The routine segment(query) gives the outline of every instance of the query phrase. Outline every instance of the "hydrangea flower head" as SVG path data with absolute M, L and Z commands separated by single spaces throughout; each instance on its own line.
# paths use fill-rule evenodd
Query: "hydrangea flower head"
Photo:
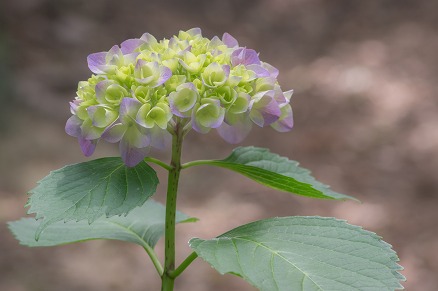
M 66 133 L 77 138 L 85 156 L 91 156 L 99 140 L 102 139 L 112 143 L 119 143 L 121 157 L 127 166 L 133 167 L 146 157 L 151 147 L 160 149 L 164 148 L 176 124 L 183 124 L 186 131 L 192 129 L 201 133 L 208 133 L 212 128 L 216 129 L 220 136 L 229 143 L 239 143 L 249 134 L 253 123 L 260 127 L 269 126 L 280 132 L 290 131 L 293 126 L 292 108 L 289 103 L 293 91 L 283 92 L 277 82 L 278 70 L 269 64 L 261 61 L 256 51 L 240 46 L 237 40 L 226 32 L 221 39 L 216 36 L 211 39 L 203 37 L 199 28 L 194 28 L 187 31 L 180 31 L 178 35 L 158 41 L 155 37 L 147 33 L 137 39 L 129 39 L 105 52 L 93 53 L 87 59 L 89 68 L 93 74 L 88 80 L 79 82 L 77 96 L 70 104 L 72 116 L 66 122 Z

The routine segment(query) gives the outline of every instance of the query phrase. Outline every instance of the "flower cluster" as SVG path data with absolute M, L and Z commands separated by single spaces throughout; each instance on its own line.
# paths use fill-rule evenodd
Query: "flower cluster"
M 278 70 L 269 64 L 261 61 L 256 51 L 238 45 L 238 41 L 226 32 L 221 39 L 216 36 L 211 39 L 203 37 L 198 27 L 187 31 L 180 31 L 177 36 L 159 41 L 149 33 L 145 33 L 141 38 L 125 40 L 120 46 L 115 45 L 107 52 L 100 52 L 89 55 L 87 59 L 89 69 L 95 74 L 86 81 L 79 82 L 77 96 L 70 104 L 73 116 L 67 121 L 66 132 L 70 135 L 78 138 L 83 153 L 88 157 L 94 152 L 97 142 L 102 139 L 112 143 L 120 143 L 120 153 L 126 165 L 133 166 L 146 157 L 150 148 L 163 148 L 170 135 L 172 127 L 179 122 L 184 123 L 186 129 L 191 128 L 200 133 L 207 133 L 214 127 L 223 139 L 231 143 L 237 143 L 243 140 L 249 132 L 253 123 L 261 127 L 269 125 L 280 132 L 289 131 L 293 125 L 292 109 L 289 103 L 292 91 L 283 92 L 277 82 Z

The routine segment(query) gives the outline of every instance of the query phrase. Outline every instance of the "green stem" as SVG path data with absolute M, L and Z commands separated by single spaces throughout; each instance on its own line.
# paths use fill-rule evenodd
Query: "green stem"
M 196 160 L 198 161 L 193 161 L 185 163 L 181 165 L 181 168 L 184 169 L 194 166 L 201 165 L 211 164 L 214 161 L 212 160 Z
M 156 254 L 152 248 L 148 245 L 144 245 L 144 248 L 147 253 L 151 259 L 153 264 L 155 267 L 159 275 L 162 276 L 163 272 L 163 268 Z
M 192 252 L 174 271 L 170 273 L 171 277 L 175 278 L 179 276 L 198 256 L 195 252 Z
M 162 276 L 162 291 L 173 291 L 175 278 L 171 276 L 172 273 L 175 269 L 175 227 L 176 207 L 178 183 L 181 169 L 181 165 L 180 161 L 181 157 L 182 144 L 184 132 L 179 122 L 175 126 L 172 141 L 172 155 L 169 173 L 168 176 L 168 185 L 166 203 L 165 237 L 165 251 L 164 270 Z
M 156 164 L 169 171 L 173 168 L 169 165 L 161 161 L 161 160 L 150 157 L 147 157 L 143 160 L 146 162 L 151 162 Z

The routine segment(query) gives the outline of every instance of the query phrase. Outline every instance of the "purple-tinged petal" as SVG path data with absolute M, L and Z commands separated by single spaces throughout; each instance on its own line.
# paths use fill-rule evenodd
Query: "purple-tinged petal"
M 164 130 L 156 126 L 149 130 L 149 132 L 151 136 L 151 146 L 160 150 L 164 150 L 164 149 L 168 148 L 171 143 L 171 139 L 172 137 L 170 133 L 166 130 Z
M 118 67 L 123 64 L 123 54 L 118 45 L 114 45 L 108 52 L 105 57 L 105 63 L 108 65 L 112 65 Z
M 202 126 L 197 120 L 192 118 L 192 120 L 191 118 L 192 128 L 196 131 L 200 133 L 205 134 L 209 132 L 211 128 Z
M 145 41 L 140 39 L 128 39 L 121 43 L 121 50 L 124 55 L 132 53 L 141 45 L 145 43 Z
M 231 62 L 233 66 L 236 66 L 240 64 L 247 65 L 251 65 L 253 64 L 260 65 L 261 63 L 258 56 L 257 52 L 255 50 L 243 48 L 239 48 L 234 51 L 231 56 Z
M 207 50 L 211 52 L 213 53 L 211 54 L 219 54 L 220 52 L 216 50 L 217 47 L 225 44 L 216 36 L 214 36 L 209 43 L 207 47 Z
M 277 78 L 279 74 L 279 70 L 268 63 L 262 62 L 262 67 L 268 71 L 269 71 L 270 75 L 270 77 Z
M 106 58 L 107 52 L 98 52 L 100 53 L 95 53 L 88 55 L 87 60 L 89 69 L 94 73 L 97 74 L 103 74 L 105 73 L 101 68 L 106 65 Z
M 194 28 L 192 28 L 186 31 L 186 33 L 187 33 L 191 36 L 202 35 L 202 32 L 200 28 L 196 27 Z
M 222 41 L 227 47 L 232 48 L 238 47 L 238 41 L 232 36 L 228 33 L 226 32 L 223 34 Z
M 228 65 L 223 65 L 222 68 L 225 74 L 226 78 L 228 78 L 230 74 L 230 66 Z
M 81 134 L 81 126 L 83 122 L 81 119 L 79 119 L 76 115 L 72 115 L 67 121 L 65 126 L 65 130 L 68 135 L 75 137 L 79 137 Z
M 275 101 L 274 96 L 275 93 L 272 89 L 271 91 L 263 92 L 257 94 L 256 100 L 251 101 L 250 108 L 251 108 L 250 115 L 251 120 L 259 126 L 262 127 L 270 124 L 278 120 L 281 114 L 281 111 L 277 102 Z
M 140 39 L 144 41 L 149 47 L 152 45 L 153 45 L 157 43 L 157 39 L 152 35 L 149 33 L 144 33 L 141 37 Z
M 74 100 L 71 102 L 69 102 L 70 106 L 70 111 L 72 114 L 76 114 L 79 104 L 83 101 L 79 100 Z
M 276 85 L 274 89 L 275 95 L 274 93 L 274 98 L 278 104 L 283 104 L 288 103 L 288 101 L 285 96 L 283 92 L 281 90 L 280 86 Z
M 87 157 L 91 156 L 94 152 L 98 141 L 98 139 L 90 140 L 80 137 L 78 137 L 78 141 L 81 149 L 84 155 Z
M 206 103 L 197 108 L 195 115 L 195 119 L 196 123 L 201 125 L 203 127 L 212 128 L 216 128 L 220 126 L 223 122 L 225 114 L 225 108 L 220 106 L 220 101 L 216 99 L 210 99 L 208 103 Z
M 136 79 L 136 81 L 142 84 L 148 84 L 154 81 L 156 77 L 156 73 L 159 69 L 159 64 L 156 62 L 148 62 L 144 60 L 140 59 L 138 59 L 134 71 L 134 75 Z
M 255 90 L 256 92 L 260 92 L 272 90 L 274 89 L 277 81 L 275 78 L 270 77 L 266 77 L 264 78 L 260 78 L 256 80 L 255 85 Z
M 293 113 L 290 104 L 287 104 L 281 108 L 281 115 L 279 119 L 275 122 L 271 124 L 271 127 L 280 132 L 286 132 L 290 131 L 293 127 L 294 124 L 293 119 Z
M 120 118 L 123 122 L 124 121 L 126 116 L 130 116 L 134 121 L 138 112 L 138 111 L 142 105 L 143 104 L 136 99 L 132 98 L 123 98 L 120 105 Z
M 160 71 L 160 75 L 159 79 L 155 81 L 152 87 L 154 87 L 153 88 L 161 85 L 165 82 L 172 76 L 172 72 L 169 68 L 165 66 L 161 66 L 159 69 Z
M 91 119 L 88 118 L 82 123 L 81 128 L 81 137 L 88 140 L 92 140 L 100 138 L 104 130 L 103 128 L 99 128 L 93 125 Z
M 170 93 L 168 100 L 170 109 L 173 114 L 180 117 L 190 117 L 191 113 L 191 110 L 195 105 L 199 98 L 198 91 L 193 83 L 189 82 L 190 83 L 184 83 L 178 86 L 175 92 Z
M 136 52 L 132 52 L 134 53 L 127 54 L 123 56 L 124 61 L 123 65 L 127 66 L 131 64 L 134 64 L 136 62 L 137 58 L 140 53 Z
M 245 67 L 250 70 L 251 70 L 255 73 L 258 78 L 263 77 L 268 77 L 270 76 L 270 72 L 264 68 L 260 65 L 254 64 L 252 64 Z
M 122 140 L 124 140 L 130 144 L 131 145 L 137 148 L 142 148 L 150 145 L 150 136 L 140 131 L 139 131 L 137 126 L 129 126 L 123 136 Z
M 223 139 L 229 143 L 234 144 L 235 144 L 239 143 L 245 139 L 251 130 L 252 125 L 251 124 L 250 120 L 247 118 L 243 120 L 235 123 L 236 124 L 230 125 L 224 122 L 221 126 L 217 128 L 217 130 L 219 134 Z
M 106 103 L 105 96 L 106 90 L 110 85 L 114 84 L 114 82 L 110 80 L 103 80 L 96 84 L 95 88 L 96 98 L 99 103 Z
M 201 104 L 196 104 L 192 111 L 191 124 L 193 129 L 198 132 L 204 134 L 209 132 L 211 128 L 203 126 L 199 122 L 196 118 L 196 111 L 199 109 L 200 105 Z
M 139 148 L 134 147 L 128 143 L 128 142 L 123 139 L 122 139 L 119 145 L 120 154 L 125 165 L 129 167 L 133 167 L 135 166 L 143 160 L 148 154 L 150 150 L 150 148 L 149 147 Z
M 294 89 L 283 92 L 283 94 L 288 102 L 289 100 L 290 102 L 291 97 L 293 94 L 294 90 L 292 90 Z
M 89 106 L 86 110 L 89 116 L 89 117 L 92 121 L 93 126 L 95 126 L 101 128 L 105 128 L 109 126 L 111 124 L 117 119 L 118 113 L 107 107 L 99 105 L 95 105 L 93 106 Z
M 103 133 L 101 137 L 103 139 L 108 142 L 113 143 L 119 142 L 122 138 L 126 131 L 127 127 L 124 125 L 120 123 L 116 123 L 106 129 Z

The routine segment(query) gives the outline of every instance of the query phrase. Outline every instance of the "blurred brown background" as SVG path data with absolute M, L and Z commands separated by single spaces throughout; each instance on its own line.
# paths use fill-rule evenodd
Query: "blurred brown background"
M 289 195 L 265 188 L 240 176 L 219 169 L 193 168 L 183 173 L 179 201 L 179 209 L 202 220 L 198 223 L 178 227 L 179 262 L 190 252 L 186 243 L 191 236 L 210 238 L 242 223 L 272 216 L 303 215 L 321 215 L 342 218 L 378 233 L 395 248 L 405 269 L 406 290 L 438 291 L 438 230 L 437 226 L 438 180 L 438 89 L 438 1 L 368 1 L 278 0 L 190 1 L 18 0 L 1 0 L 0 9 L 0 291 L 55 291 L 159 290 L 159 280 L 142 248 L 119 242 L 97 241 L 53 248 L 30 249 L 18 245 L 5 226 L 5 222 L 25 215 L 26 192 L 50 171 L 69 163 L 85 161 L 75 140 L 64 133 L 64 124 L 69 115 L 68 102 L 74 98 L 77 82 L 89 78 L 86 58 L 89 53 L 106 50 L 128 38 L 139 37 L 144 32 L 150 32 L 158 38 L 169 37 L 182 29 L 201 27 L 205 36 L 222 35 L 226 30 L 243 44 L 260 52 L 260 58 L 281 69 L 279 79 L 283 89 L 295 89 L 293 104 L 296 126 L 291 133 L 281 134 L 269 129 L 255 129 L 243 144 L 261 146 L 299 161 L 320 180 L 332 185 L 335 190 L 358 197 L 364 203 L 318 201 Z M 255 290 L 239 278 L 230 275 L 220 276 L 204 262 L 198 260 L 177 282 L 176 290 Z M 213 132 L 207 135 L 190 134 L 185 145 L 184 160 L 225 157 L 233 149 Z M 118 154 L 115 146 L 101 143 L 94 157 Z M 164 201 L 164 186 L 160 185 L 156 200 Z M 155 153 L 158 157 L 169 159 L 166 153 Z M 159 171 L 163 185 L 165 176 Z

